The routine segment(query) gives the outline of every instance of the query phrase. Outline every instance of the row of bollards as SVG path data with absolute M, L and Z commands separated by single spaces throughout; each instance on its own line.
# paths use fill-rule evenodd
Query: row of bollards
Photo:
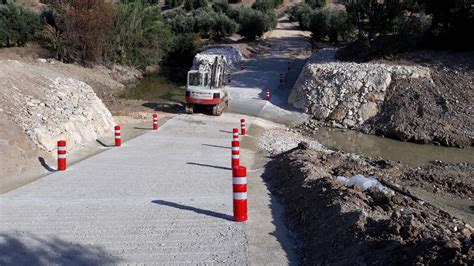
M 232 175 L 233 183 L 233 213 L 234 221 L 239 222 L 244 222 L 248 220 L 247 201 L 247 186 L 246 167 L 240 165 L 240 148 L 239 133 L 238 128 L 233 128 L 233 135 L 231 154 Z M 242 136 L 246 135 L 246 123 L 245 119 L 241 119 L 241 128 L 240 133 Z
M 59 140 L 57 143 L 58 156 L 57 166 L 57 170 L 60 171 L 64 171 L 67 169 L 66 152 L 66 141 L 64 140 Z M 114 127 L 115 143 L 115 147 L 121 147 L 121 127 L 118 125 Z M 158 116 L 157 114 L 153 114 L 153 130 L 158 130 Z

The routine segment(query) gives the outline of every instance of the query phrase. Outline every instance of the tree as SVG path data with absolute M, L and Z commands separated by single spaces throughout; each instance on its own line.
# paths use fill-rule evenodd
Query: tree
M 36 33 L 42 28 L 42 21 L 39 15 L 19 5 L 11 3 L 7 4 L 0 5 L 0 47 L 21 46 L 34 39 Z

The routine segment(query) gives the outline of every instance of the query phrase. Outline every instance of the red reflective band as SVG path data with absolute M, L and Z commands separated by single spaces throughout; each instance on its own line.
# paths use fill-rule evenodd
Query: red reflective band
M 189 96 L 186 96 L 186 102 L 193 104 L 213 105 L 219 104 L 221 101 L 221 99 L 220 98 L 214 99 L 209 99 L 211 100 L 205 99 L 199 99 L 193 98 Z
M 231 166 L 234 167 L 238 166 L 240 165 L 240 161 L 239 157 L 240 151 L 239 152 L 240 142 L 237 140 L 235 140 L 231 142 L 231 148 L 232 146 L 231 155 Z
M 158 130 L 158 116 L 157 114 L 153 114 L 153 130 Z
M 66 158 L 66 148 L 65 150 L 66 145 L 66 141 L 62 140 L 61 140 L 57 142 L 58 150 L 58 154 L 57 169 L 58 171 L 62 171 L 66 170 L 67 165 Z
M 121 145 L 121 128 L 120 126 L 116 126 L 114 127 L 115 131 L 115 147 L 120 147 Z
M 234 178 L 233 184 L 233 207 L 234 221 L 239 222 L 244 222 L 248 220 L 247 197 L 246 172 L 246 168 L 243 166 L 237 166 L 232 169 L 233 180 Z

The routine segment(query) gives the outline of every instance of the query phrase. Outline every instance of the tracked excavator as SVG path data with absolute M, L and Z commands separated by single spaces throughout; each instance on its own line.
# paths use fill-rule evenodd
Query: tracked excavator
M 225 75 L 225 59 L 223 55 L 207 55 L 207 57 L 203 58 L 199 61 L 194 63 L 192 69 L 187 74 L 187 83 L 185 101 L 186 99 L 186 113 L 192 114 L 197 106 L 203 106 L 212 110 L 212 114 L 219 117 L 228 107 L 228 93 L 225 87 L 224 81 Z

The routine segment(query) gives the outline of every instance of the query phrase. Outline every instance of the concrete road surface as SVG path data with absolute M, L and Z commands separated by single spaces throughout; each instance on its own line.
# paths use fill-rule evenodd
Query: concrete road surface
M 226 113 L 220 117 L 201 115 L 179 115 L 168 121 L 158 132 L 152 131 L 125 143 L 122 148 L 113 148 L 71 166 L 64 172 L 55 172 L 27 185 L 0 195 L 0 265 L 77 264 L 115 264 L 119 263 L 144 264 L 252 264 L 256 265 L 273 264 L 285 265 L 296 261 L 293 249 L 294 245 L 283 222 L 281 206 L 273 198 L 260 178 L 265 161 L 263 154 L 257 152 L 252 126 L 253 117 Z M 285 75 L 285 85 L 278 86 L 278 72 L 285 72 L 288 59 L 277 56 L 279 52 L 274 50 L 270 54 L 246 62 L 246 71 L 235 72 L 230 90 L 232 112 L 257 116 L 281 123 L 290 124 L 302 120 L 305 116 L 291 109 L 286 103 L 286 97 L 305 60 L 293 60 L 293 70 Z M 239 126 L 241 117 L 246 117 L 250 135 L 244 138 L 243 160 L 249 167 L 249 223 L 237 223 L 232 221 L 232 183 L 230 167 L 230 144 L 232 128 Z M 282 48 L 282 44 L 291 45 L 290 41 L 278 40 L 280 34 L 294 34 L 298 31 L 284 29 L 279 33 L 277 29 L 274 42 L 277 49 L 293 49 L 294 47 Z M 265 86 L 272 90 L 271 102 L 264 101 L 261 94 Z M 259 120 L 260 128 L 264 128 L 265 121 Z
M 32 265 L 56 263 L 65 264 L 142 263 L 150 264 L 185 263 L 249 264 L 248 238 L 270 239 L 264 245 L 253 248 L 259 255 L 273 253 L 265 259 L 287 264 L 287 255 L 276 238 L 271 235 L 274 228 L 269 228 L 270 232 L 250 230 L 250 234 L 246 236 L 247 224 L 232 222 L 232 183 L 230 167 L 230 152 L 231 129 L 239 124 L 240 115 L 226 114 L 218 118 L 199 114 L 175 116 L 157 131 L 152 131 L 126 143 L 120 148 L 114 148 L 69 167 L 68 171 L 55 173 L 0 196 L 0 264 Z M 262 224 L 268 223 L 271 227 L 272 217 L 263 218 Z

